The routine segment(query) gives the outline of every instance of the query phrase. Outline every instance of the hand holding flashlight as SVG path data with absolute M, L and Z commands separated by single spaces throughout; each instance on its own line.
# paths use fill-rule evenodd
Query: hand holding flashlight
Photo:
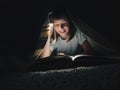
M 51 37 L 53 33 L 53 23 L 49 23 L 48 30 L 48 37 Z
M 53 29 L 53 23 L 49 23 L 48 27 L 48 31 L 49 30 Z

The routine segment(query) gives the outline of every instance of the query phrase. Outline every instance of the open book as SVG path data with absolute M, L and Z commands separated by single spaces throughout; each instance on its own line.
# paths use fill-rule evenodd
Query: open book
M 98 60 L 96 59 L 101 59 L 114 60 L 112 59 L 117 60 L 119 60 L 120 62 L 120 56 L 99 56 L 89 55 L 85 54 L 87 55 L 83 54 L 80 54 L 72 56 L 68 55 L 64 55 L 73 61 L 75 61 L 75 60 L 84 58 L 84 57 L 88 59 L 93 59 Z
M 73 61 L 77 59 L 78 58 L 86 56 L 84 57 L 88 56 L 92 56 L 91 55 L 80 54 L 72 56 L 69 55 L 65 55 Z
M 95 62 L 99 63 L 106 62 L 106 63 L 109 62 L 113 63 L 112 62 L 114 63 L 115 62 L 120 62 L 120 56 L 101 56 L 97 55 L 99 56 L 93 55 L 89 55 L 91 54 L 87 55 L 89 54 L 80 54 L 76 55 L 73 55 L 75 56 L 69 55 L 58 55 L 50 57 L 45 58 L 40 61 L 46 62 L 46 61 L 50 62 L 53 61 L 51 62 L 56 61 L 54 62 L 59 61 L 65 61 L 69 60 L 73 62 L 88 62 L 97 63 Z

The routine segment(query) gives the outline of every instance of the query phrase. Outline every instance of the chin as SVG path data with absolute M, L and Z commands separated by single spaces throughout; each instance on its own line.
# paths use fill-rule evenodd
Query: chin
M 66 38 L 66 35 L 61 35 L 62 38 Z

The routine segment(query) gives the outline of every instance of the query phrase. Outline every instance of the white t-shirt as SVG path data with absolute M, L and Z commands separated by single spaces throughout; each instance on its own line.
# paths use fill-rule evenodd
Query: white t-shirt
M 86 38 L 81 32 L 77 30 L 74 36 L 71 40 L 68 41 L 64 40 L 59 36 L 57 40 L 53 45 L 51 43 L 50 48 L 50 50 L 55 53 L 63 53 L 69 55 L 73 55 L 80 54 L 82 51 L 82 47 L 81 46 L 86 39 Z

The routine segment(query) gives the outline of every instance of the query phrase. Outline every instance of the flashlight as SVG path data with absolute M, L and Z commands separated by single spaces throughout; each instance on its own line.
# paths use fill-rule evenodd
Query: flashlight
M 53 23 L 49 23 L 49 27 L 53 27 Z
M 46 29 L 51 30 L 53 26 L 53 25 L 52 21 L 51 23 L 48 24 L 48 28 Z

